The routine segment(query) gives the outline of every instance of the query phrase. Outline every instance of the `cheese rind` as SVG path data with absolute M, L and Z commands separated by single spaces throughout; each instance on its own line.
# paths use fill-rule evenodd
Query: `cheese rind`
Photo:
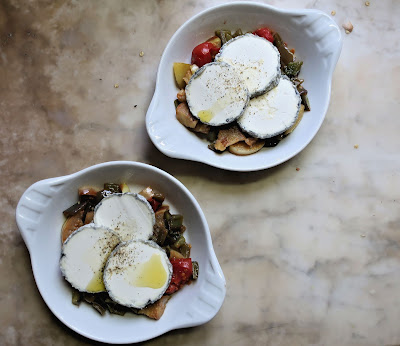
M 273 137 L 282 133 L 291 127 L 296 122 L 301 104 L 301 98 L 295 86 L 286 76 L 282 76 L 279 81 L 278 85 L 273 89 L 266 93 L 250 100 L 249 104 L 244 113 L 237 121 L 241 129 L 254 137 L 262 139 Z
M 243 80 L 249 90 L 250 98 L 260 95 L 274 88 L 278 83 L 281 75 L 280 64 L 280 54 L 276 47 L 270 42 L 264 38 L 251 34 L 246 34 L 235 38 L 224 44 L 214 61 L 221 61 L 232 65 Z
M 232 66 L 222 62 L 214 62 L 205 65 L 198 70 L 191 78 L 185 90 L 187 102 L 192 115 L 198 119 L 203 123 L 213 126 L 218 126 L 227 124 L 234 121 L 241 116 L 249 101 L 249 93 L 243 81 Z

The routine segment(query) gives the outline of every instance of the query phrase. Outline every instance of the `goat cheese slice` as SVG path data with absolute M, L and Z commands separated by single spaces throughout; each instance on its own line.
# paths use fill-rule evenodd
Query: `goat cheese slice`
M 105 291 L 103 280 L 103 271 L 108 257 L 120 241 L 120 237 L 111 230 L 104 227 L 97 227 L 92 224 L 83 226 L 71 234 L 64 243 L 62 247 L 62 255 L 60 261 L 60 268 L 62 273 L 65 278 L 73 287 L 82 292 L 96 293 Z
M 264 38 L 251 34 L 246 34 L 235 38 L 224 44 L 221 49 L 215 60 L 225 62 L 233 66 L 242 78 L 250 93 L 250 98 L 260 95 L 274 88 L 278 83 L 281 74 L 280 65 L 280 54 L 276 47 L 270 42 Z
M 94 223 L 97 225 L 101 225 L 111 229 L 119 235 L 122 241 L 137 240 L 148 240 L 152 235 L 155 222 L 155 216 L 152 207 L 144 197 L 135 193 L 115 193 L 104 198 L 96 207 L 94 211 Z
M 233 67 L 223 62 L 214 62 L 205 65 L 198 70 L 191 78 L 185 90 L 187 103 L 192 114 L 203 123 L 213 126 L 220 126 L 234 121 L 241 116 L 249 100 L 249 94 L 246 86 Z
M 262 139 L 273 137 L 282 133 L 294 125 L 299 113 L 301 103 L 301 99 L 294 84 L 285 76 L 280 78 L 278 85 L 275 88 L 264 94 L 250 100 L 249 104 L 244 113 L 237 122 L 241 129 L 254 137 Z
M 122 305 L 140 309 L 160 299 L 167 289 L 171 279 L 173 270 L 170 262 L 164 250 L 155 243 L 151 241 L 129 241 L 131 242 L 122 243 L 113 251 L 108 260 L 104 270 L 104 282 L 108 293 L 112 300 Z

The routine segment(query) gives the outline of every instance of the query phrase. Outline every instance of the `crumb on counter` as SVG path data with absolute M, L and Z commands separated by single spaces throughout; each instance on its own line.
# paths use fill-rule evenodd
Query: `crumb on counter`
M 369 0 L 368 2 L 367 0 L 365 3 L 365 6 L 369 6 L 370 4 Z
M 364 234 L 359 235 L 363 238 L 365 238 L 367 236 Z
M 114 84 L 114 88 L 118 88 L 119 86 L 119 84 Z
M 142 50 L 139 54 L 140 57 L 143 57 L 144 56 L 144 52 Z
M 352 32 L 354 27 L 350 21 L 346 22 L 348 23 L 342 24 L 342 26 L 345 30 L 346 34 L 348 34 Z
M 332 10 L 331 13 L 332 16 L 335 16 L 336 12 L 335 10 Z
M 358 143 L 357 145 L 356 143 L 354 146 L 355 149 L 358 149 L 359 147 Z
M 299 171 L 301 169 L 298 167 L 296 167 L 296 171 Z

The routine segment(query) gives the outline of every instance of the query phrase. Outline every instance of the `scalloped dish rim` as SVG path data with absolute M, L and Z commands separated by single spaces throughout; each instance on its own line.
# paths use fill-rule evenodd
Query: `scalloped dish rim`
M 30 254 L 32 269 L 36 284 L 43 299 L 54 315 L 69 328 L 82 335 L 92 340 L 117 344 L 135 343 L 145 341 L 161 335 L 169 331 L 176 329 L 197 326 L 208 322 L 217 314 L 223 303 L 226 292 L 226 282 L 224 276 L 213 247 L 210 231 L 207 222 L 199 204 L 187 188 L 178 180 L 168 173 L 156 167 L 144 163 L 128 161 L 112 161 L 91 166 L 69 175 L 42 180 L 35 183 L 25 190 L 18 203 L 16 210 L 16 221 L 21 234 Z M 207 265 L 204 269 L 203 279 L 192 286 L 199 285 L 191 297 L 192 300 L 203 298 L 205 286 L 205 282 L 211 280 L 211 284 L 219 290 L 217 295 L 212 297 L 214 304 L 214 310 L 210 309 L 208 314 L 200 313 L 189 320 L 185 318 L 153 321 L 143 316 L 116 316 L 107 314 L 103 316 L 98 315 L 102 324 L 108 318 L 110 331 L 110 337 L 98 336 L 85 326 L 75 325 L 72 321 L 75 313 L 81 317 L 80 313 L 86 317 L 95 316 L 93 322 L 97 317 L 97 312 L 80 307 L 70 314 L 61 309 L 62 305 L 58 305 L 50 299 L 51 294 L 47 291 L 53 288 L 50 280 L 53 274 L 45 272 L 48 277 L 45 283 L 42 268 L 37 267 L 37 259 L 41 256 L 38 252 L 44 248 L 42 244 L 40 248 L 40 242 L 34 241 L 33 234 L 43 228 L 46 223 L 41 220 L 43 215 L 50 214 L 56 207 L 51 207 L 46 212 L 39 215 L 36 221 L 30 219 L 32 214 L 26 213 L 26 209 L 37 210 L 41 202 L 40 198 L 36 200 L 31 197 L 40 194 L 48 197 L 48 203 L 52 197 L 48 196 L 52 186 L 62 185 L 66 190 L 78 180 L 86 175 L 95 174 L 101 174 L 103 168 L 115 169 L 121 166 L 132 171 L 136 169 L 148 171 L 154 176 L 151 180 L 155 181 L 162 176 L 179 188 L 179 192 L 187 203 L 193 203 L 194 211 L 198 220 L 197 226 L 204 234 L 202 249 L 198 249 L 204 258 Z M 115 322 L 119 317 L 126 326 L 128 318 L 133 324 L 140 324 L 140 333 L 135 332 L 129 323 L 132 338 L 120 337 L 112 332 Z M 190 293 L 183 291 L 176 294 L 185 293 L 180 306 Z M 66 284 L 60 273 L 61 286 Z M 67 302 L 72 306 L 70 295 Z M 54 249 L 48 251 L 50 257 Z M 143 332 L 144 324 L 147 329 Z M 47 234 L 53 230 L 46 230 Z M 77 189 L 80 186 L 73 186 Z M 188 314 L 188 309 L 184 317 Z
M 343 40 L 339 27 L 327 14 L 321 11 L 312 9 L 280 9 L 271 5 L 242 1 L 231 3 L 218 5 L 207 9 L 190 18 L 176 31 L 167 44 L 161 57 L 157 74 L 155 91 L 146 115 L 146 128 L 149 136 L 156 148 L 168 157 L 200 162 L 218 168 L 233 171 L 244 172 L 261 170 L 273 167 L 282 163 L 294 157 L 306 147 L 316 135 L 322 124 L 329 106 L 331 91 L 332 76 L 341 52 Z M 329 55 L 331 55 L 330 62 L 327 68 L 326 84 L 327 92 L 324 101 L 321 101 L 320 111 L 316 116 L 313 132 L 308 133 L 299 145 L 278 158 L 271 158 L 266 154 L 267 150 L 260 152 L 247 156 L 236 157 L 236 161 L 225 157 L 234 155 L 229 153 L 217 154 L 215 152 L 211 159 L 203 158 L 198 152 L 188 151 L 168 142 L 168 137 L 164 138 L 157 133 L 157 121 L 165 117 L 165 108 L 170 105 L 160 104 L 160 100 L 162 89 L 162 79 L 165 78 L 166 73 L 163 69 L 164 61 L 168 59 L 166 54 L 170 48 L 179 38 L 190 25 L 212 12 L 217 12 L 222 11 L 226 8 L 231 8 L 235 7 L 239 8 L 249 6 L 264 11 L 274 12 L 292 18 L 296 18 L 300 16 L 318 15 L 318 19 L 323 17 L 329 22 L 329 26 L 336 32 L 338 39 Z M 202 144 L 206 150 L 209 150 L 205 141 L 198 139 Z M 248 159 L 249 156 L 258 157 L 254 159 Z M 195 135 L 186 130 L 188 135 Z M 173 79 L 172 73 L 167 76 Z M 173 106 L 173 98 L 169 101 Z

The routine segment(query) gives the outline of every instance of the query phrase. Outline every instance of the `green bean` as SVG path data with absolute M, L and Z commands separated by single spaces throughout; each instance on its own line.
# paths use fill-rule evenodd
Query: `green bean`
M 235 38 L 236 37 L 243 35 L 243 33 L 241 29 L 240 28 L 236 30 L 232 36 Z
M 283 65 L 287 65 L 289 62 L 293 62 L 294 60 L 294 56 L 292 52 L 286 47 L 282 39 L 279 34 L 275 32 L 273 35 L 274 39 L 274 41 L 273 43 L 277 48 L 281 56 L 281 62 Z
M 102 315 L 104 315 L 104 314 L 106 310 L 107 309 L 100 304 L 94 301 L 93 303 L 92 301 L 92 307 Z
M 297 87 L 297 89 L 301 97 L 302 103 L 305 107 L 305 111 L 310 111 L 310 104 L 307 96 L 308 92 L 301 84 L 298 84 Z
M 181 245 L 179 249 L 179 251 L 185 258 L 189 258 L 190 256 L 190 252 L 191 248 L 189 244 L 185 243 L 186 244 Z
M 104 186 L 104 190 L 108 191 L 112 193 L 121 193 L 121 189 L 119 184 L 111 183 L 105 183 Z
M 187 243 L 186 242 L 185 237 L 181 235 L 177 241 L 173 244 L 174 247 L 178 249 L 183 245 Z
M 93 303 L 95 299 L 95 295 L 90 293 L 84 293 L 83 296 L 84 300 L 88 303 L 91 304 Z
M 153 191 L 153 199 L 154 199 L 159 202 L 162 203 L 164 202 L 165 198 L 165 197 L 161 192 L 154 190 Z
M 72 294 L 72 303 L 75 305 L 79 306 L 82 298 L 82 293 L 75 289 L 73 289 Z
M 170 226 L 170 230 L 180 230 L 181 227 L 183 223 L 183 216 L 179 214 L 173 214 L 175 215 L 171 215 Z
M 217 139 L 218 133 L 218 129 L 214 128 L 216 127 L 211 127 L 209 133 L 207 135 L 207 139 L 209 142 L 213 142 Z
M 223 45 L 227 42 L 232 39 L 232 36 L 231 31 L 227 30 L 216 30 L 215 33 L 215 35 L 219 37 L 221 40 L 222 45 Z
M 110 313 L 112 314 L 121 315 L 119 316 L 124 316 L 126 312 L 126 308 L 122 307 L 121 305 L 117 304 L 113 303 L 115 304 L 107 304 L 107 307 Z
M 192 261 L 192 277 L 195 281 L 198 277 L 199 273 L 199 265 L 197 261 Z
M 283 71 L 286 76 L 290 78 L 295 78 L 299 75 L 303 62 L 301 61 L 297 61 L 295 62 L 289 62 L 285 67 L 284 65 Z
M 157 244 L 161 246 L 163 245 L 168 234 L 168 230 L 165 228 L 159 227 L 155 227 L 153 233 L 152 240 L 156 242 Z

